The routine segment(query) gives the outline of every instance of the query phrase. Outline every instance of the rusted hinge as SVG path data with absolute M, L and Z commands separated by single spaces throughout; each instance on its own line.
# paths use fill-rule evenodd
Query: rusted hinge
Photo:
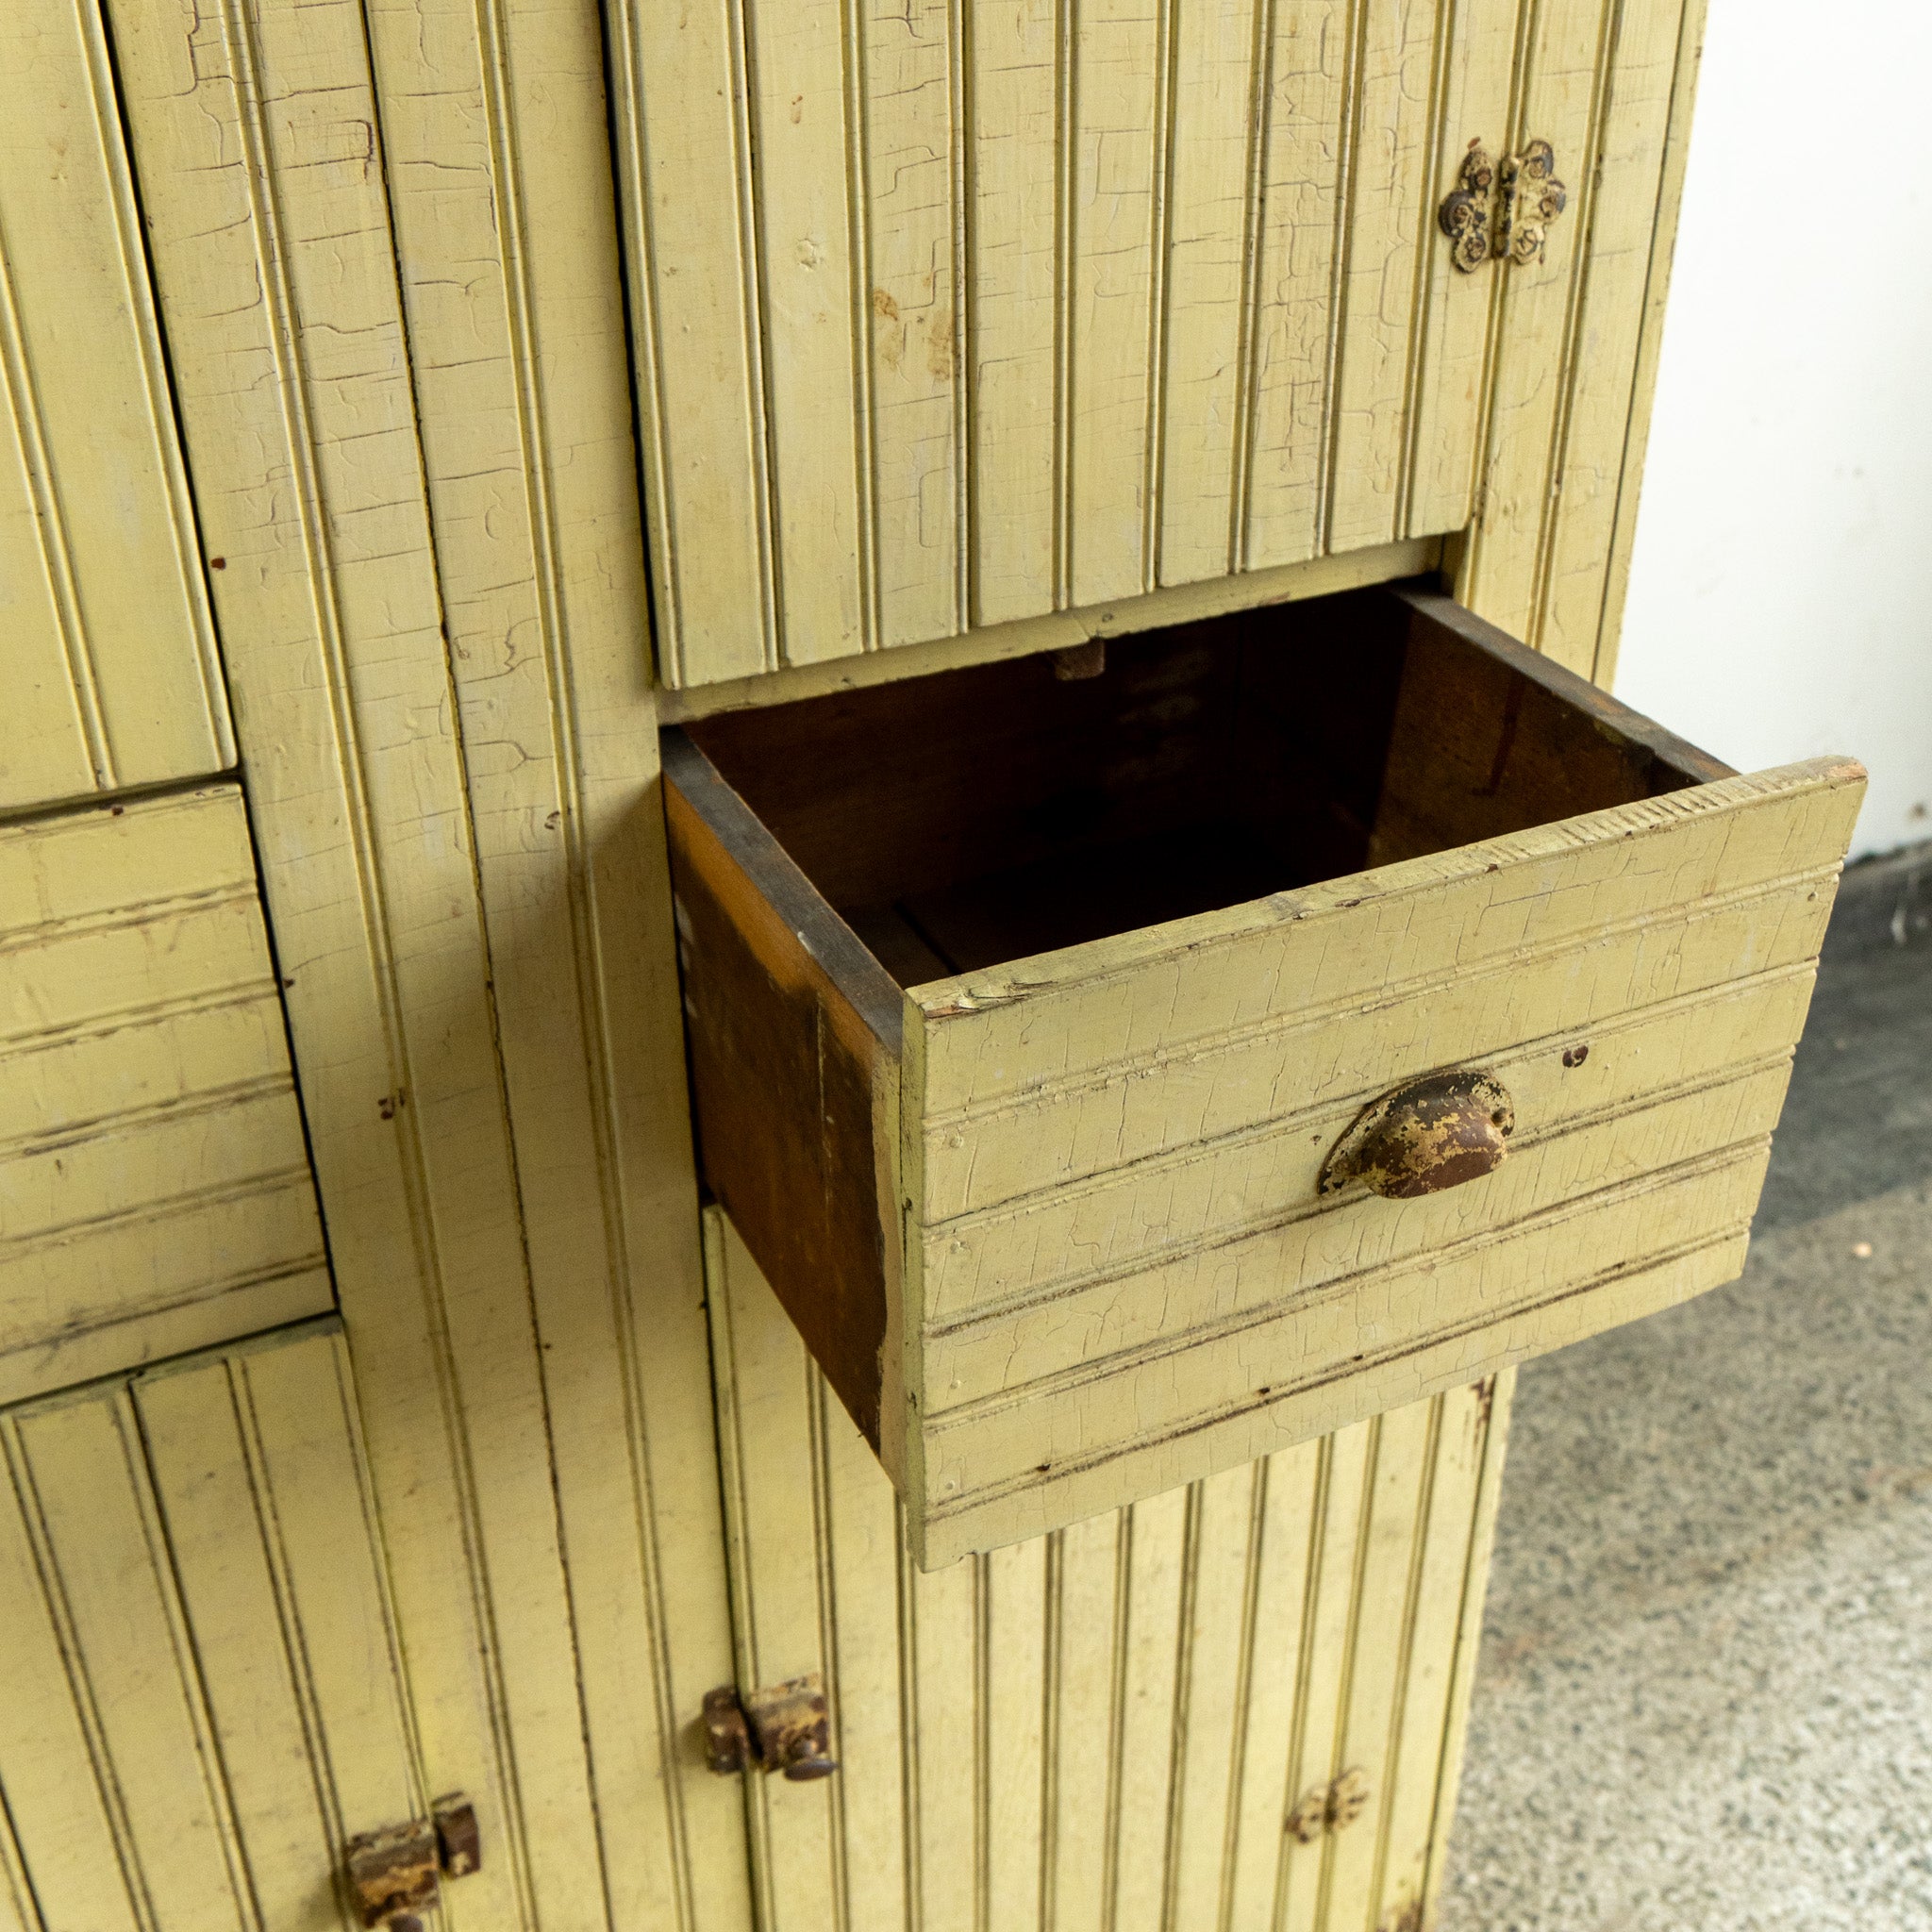
M 1312 1844 L 1328 1833 L 1339 1831 L 1354 1822 L 1366 1807 L 1370 1794 L 1367 1774 L 1357 1767 L 1345 1771 L 1332 1782 L 1312 1788 L 1291 1811 L 1286 1826 L 1291 1836 L 1303 1844 Z
M 1479 139 L 1472 142 L 1459 169 L 1457 183 L 1439 208 L 1439 225 L 1452 243 L 1452 258 L 1459 272 L 1472 273 L 1494 254 L 1507 263 L 1526 266 L 1541 259 L 1549 224 L 1562 214 L 1567 203 L 1566 186 L 1555 176 L 1555 154 L 1548 141 L 1536 140 L 1494 163 Z M 1491 238 L 1492 191 L 1500 179 L 1501 194 L 1495 198 L 1497 233 Z
M 753 1769 L 767 1773 L 777 1771 L 793 1782 L 821 1778 L 840 1768 L 830 1754 L 830 1722 L 822 1676 L 816 1671 L 776 1686 L 742 1694 L 729 1685 L 711 1690 L 704 1698 L 703 1717 L 708 1766 L 714 1773 L 728 1774 Z
M 464 1794 L 455 1793 L 436 1800 L 429 1820 L 416 1820 L 357 1836 L 343 1847 L 343 1872 L 358 1922 L 364 1928 L 388 1927 L 392 1932 L 422 1932 L 422 1914 L 441 1904 L 442 1880 L 463 1877 L 480 1868 L 480 1837 L 474 1807 Z

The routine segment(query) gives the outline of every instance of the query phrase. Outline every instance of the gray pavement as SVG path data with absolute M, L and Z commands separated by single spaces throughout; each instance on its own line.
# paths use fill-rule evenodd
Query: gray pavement
M 1519 1384 L 1463 1786 L 1440 1932 L 1879 1932 L 1932 1926 L 1932 845 L 1847 873 L 1743 1278 L 1690 1305 L 1524 1367 Z

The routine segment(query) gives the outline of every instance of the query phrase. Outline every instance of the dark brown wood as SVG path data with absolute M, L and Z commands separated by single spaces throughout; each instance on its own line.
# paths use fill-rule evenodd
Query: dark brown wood
M 686 729 L 832 905 L 882 906 L 1075 849 L 1111 843 L 1219 814 L 1218 776 L 1227 771 L 1236 659 L 1192 628 L 1113 643 L 1103 676 L 1061 682 L 1043 656 L 996 663 L 702 721 Z
M 1407 617 L 1407 634 L 1400 691 L 1392 722 L 1368 862 L 1380 865 L 1467 844 L 1733 774 L 1724 765 L 1439 593 L 1406 587 L 1380 593 Z
M 904 944 L 904 924 L 960 971 L 1305 884 L 1363 863 L 1401 662 L 1402 632 L 1388 606 L 1355 596 L 1243 613 L 1110 642 L 1103 675 L 1073 682 L 1057 679 L 1048 658 L 1018 659 L 705 721 L 687 729 L 854 929 L 880 937 L 903 985 L 930 966 Z M 962 936 L 957 952 L 941 927 Z
M 1655 762 L 1651 794 L 1736 776 L 1738 771 L 1657 724 L 1555 660 L 1537 652 L 1446 595 L 1418 584 L 1407 584 L 1373 593 L 1396 600 L 1437 634 L 1453 638 L 1474 652 L 1492 658 L 1565 705 L 1591 719 L 1602 730 L 1648 755 Z
M 695 747 L 675 731 L 665 734 L 665 797 L 701 1171 L 854 1421 L 876 1449 L 887 1307 L 888 1230 L 897 1226 L 874 1115 L 883 1092 L 896 1094 L 902 1007 L 899 990 Z

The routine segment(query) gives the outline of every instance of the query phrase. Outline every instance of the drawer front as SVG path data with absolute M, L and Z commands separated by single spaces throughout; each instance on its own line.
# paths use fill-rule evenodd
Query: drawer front
M 1409 586 L 1145 637 L 1072 695 L 1041 667 L 992 667 L 698 726 L 665 748 L 703 1169 L 822 1366 L 900 1487 L 914 1552 L 927 1565 L 1039 1535 L 1459 1385 L 1718 1284 L 1739 1271 L 1864 774 L 1844 758 L 1737 775 L 1432 592 Z M 1400 1168 L 1430 1137 L 1417 1115 L 1372 1172 L 1349 1154 L 1420 1080 L 1487 1096 L 1450 1126 L 1472 1137 L 1452 1168 Z
M 926 1533 L 942 1549 L 1000 1542 L 1199 1475 L 1668 1305 L 1738 1272 L 1859 790 L 1856 768 L 1822 761 L 1699 788 L 1295 892 L 1254 907 L 915 990 L 905 1057 L 907 1301 L 922 1325 L 905 1358 L 916 1387 Z M 1330 1202 L 1317 1194 L 1324 1160 L 1365 1106 L 1407 1078 L 1449 1064 L 1496 1076 L 1515 1101 L 1510 1158 L 1479 1185 L 1402 1202 L 1357 1190 Z
M 333 1293 L 241 791 L 229 784 L 0 826 L 0 1401 L 62 1386 L 329 1308 Z

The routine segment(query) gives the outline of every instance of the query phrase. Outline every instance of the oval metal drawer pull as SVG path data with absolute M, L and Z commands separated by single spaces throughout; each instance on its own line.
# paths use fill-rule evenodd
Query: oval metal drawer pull
M 1358 1181 L 1384 1197 L 1403 1199 L 1443 1191 L 1487 1175 L 1504 1159 L 1514 1119 L 1512 1103 L 1502 1084 L 1484 1073 L 1458 1070 L 1424 1075 L 1391 1091 L 1366 1108 L 1328 1156 L 1319 1179 L 1319 1191 L 1326 1196 Z

